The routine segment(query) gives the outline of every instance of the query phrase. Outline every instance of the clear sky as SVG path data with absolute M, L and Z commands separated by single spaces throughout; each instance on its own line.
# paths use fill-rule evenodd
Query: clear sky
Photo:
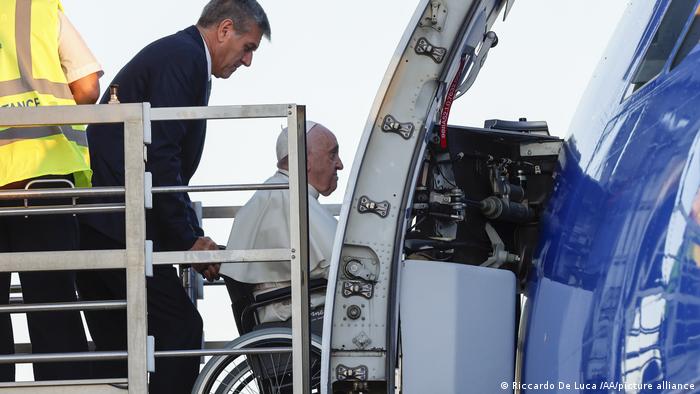
M 359 0 L 342 2 L 325 0 L 259 0 L 269 16 L 273 40 L 262 42 L 250 68 L 240 68 L 229 80 L 214 80 L 210 105 L 285 103 L 306 104 L 308 118 L 324 124 L 337 135 L 346 169 L 340 173 L 339 189 L 324 202 L 341 203 L 353 158 L 371 106 L 390 59 L 419 1 L 415 0 Z M 624 0 L 517 0 L 507 20 L 497 22 L 492 29 L 499 35 L 499 44 L 490 51 L 485 67 L 471 90 L 453 105 L 450 120 L 452 124 L 482 126 L 485 119 L 497 118 L 515 120 L 520 117 L 549 121 L 551 134 L 564 136 L 578 101 L 628 1 Z M 149 42 L 195 23 L 206 0 L 95 1 L 63 0 L 66 12 L 102 64 L 105 74 L 101 82 L 104 91 L 118 70 L 139 50 Z M 215 121 L 209 123 L 207 141 L 202 161 L 191 184 L 256 183 L 264 181 L 275 169 L 274 143 L 284 119 L 256 121 Z M 208 340 L 230 339 L 233 322 L 224 288 L 207 290 L 207 300 L 201 303 Z M 242 205 L 251 193 L 193 194 L 193 200 L 202 200 L 207 205 Z M 205 229 L 218 243 L 226 243 L 230 226 L 228 221 L 205 221 Z M 19 334 L 18 341 L 28 341 Z

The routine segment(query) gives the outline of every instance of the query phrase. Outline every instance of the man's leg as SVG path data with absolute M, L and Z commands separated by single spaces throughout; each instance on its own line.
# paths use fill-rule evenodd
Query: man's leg
M 154 277 L 147 279 L 148 332 L 155 337 L 156 350 L 196 349 L 201 347 L 202 335 L 202 321 L 196 309 L 185 293 L 175 269 L 171 267 L 154 267 Z M 150 376 L 149 393 L 189 393 L 199 372 L 199 356 L 189 358 L 157 358 L 156 363 L 156 372 Z M 86 319 L 97 350 L 125 350 L 127 346 L 126 313 L 123 309 L 112 311 L 94 311 L 86 313 Z M 123 270 L 81 271 L 78 275 L 78 287 L 82 297 L 91 300 L 126 299 L 125 274 Z M 124 245 L 116 242 L 87 226 L 81 226 L 81 246 L 82 250 L 99 249 L 123 249 Z M 96 377 L 127 377 L 127 364 L 123 362 L 106 363 L 106 362 L 95 363 Z
M 71 215 L 40 215 L 38 216 L 8 218 L 11 225 L 10 245 L 13 252 L 78 250 L 78 230 L 76 218 Z M 79 311 L 64 311 L 60 312 L 38 312 L 26 314 L 33 353 L 51 353 L 84 352 L 88 350 L 87 342 Z M 77 302 L 74 273 L 70 271 L 55 271 L 51 272 L 19 272 L 24 302 L 29 304 L 53 302 Z M 90 364 L 85 362 L 34 363 L 34 379 L 39 380 L 81 379 L 91 377 Z
M 148 317 L 149 334 L 154 336 L 156 350 L 169 350 L 200 349 L 202 344 L 202 336 L 203 324 L 200 315 L 186 294 L 174 267 L 154 267 L 154 276 L 147 279 Z M 185 358 L 156 358 L 155 372 L 151 377 L 148 391 L 152 394 L 159 394 L 190 393 L 199 372 L 199 357 L 189 357 Z
M 102 311 L 86 311 L 85 315 L 89 330 L 97 351 L 122 351 L 127 349 L 126 313 L 124 309 Z M 77 284 L 80 295 L 83 300 L 89 301 L 122 300 L 126 298 L 125 289 L 125 275 L 123 270 L 87 270 L 77 272 Z M 100 234 L 90 227 L 82 225 L 80 231 L 80 244 L 82 250 L 124 249 L 124 245 Z M 93 364 L 93 378 L 124 378 L 128 375 L 127 362 L 123 360 L 115 360 L 113 361 L 98 361 Z

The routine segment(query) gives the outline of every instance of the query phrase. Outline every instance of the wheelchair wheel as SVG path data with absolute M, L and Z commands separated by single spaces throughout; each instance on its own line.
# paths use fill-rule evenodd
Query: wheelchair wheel
M 292 377 L 292 353 L 275 353 L 273 354 L 216 356 L 212 358 L 202 370 L 193 388 L 192 394 L 273 394 L 292 393 L 293 382 Z M 226 345 L 226 349 L 234 349 L 268 347 L 286 347 L 291 345 L 292 334 L 290 328 L 269 328 L 251 332 L 238 338 Z M 310 366 L 312 393 L 320 393 L 321 345 L 320 337 L 313 335 L 311 342 Z

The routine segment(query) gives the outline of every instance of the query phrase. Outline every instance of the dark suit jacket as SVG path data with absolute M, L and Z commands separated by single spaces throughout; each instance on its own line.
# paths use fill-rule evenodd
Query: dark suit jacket
M 158 40 L 145 47 L 118 73 L 113 82 L 119 84 L 118 95 L 121 103 L 150 102 L 152 107 L 204 106 L 208 104 L 209 82 L 204 43 L 196 27 L 192 26 L 184 30 Z M 202 152 L 205 138 L 206 124 L 205 120 L 152 122 L 152 143 L 148 148 L 146 170 L 153 174 L 153 186 L 187 185 L 197 168 Z M 202 233 L 187 193 L 168 193 L 153 195 L 153 209 L 147 211 L 147 238 L 154 241 L 155 250 L 188 250 Z M 90 125 L 87 130 L 94 186 L 111 186 L 124 185 L 123 124 Z M 92 227 L 107 236 L 123 243 L 125 238 L 125 226 L 123 213 L 81 215 L 81 223 Z M 119 199 L 100 198 L 92 202 L 105 202 L 124 201 Z M 110 94 L 107 90 L 101 100 L 102 105 L 108 102 Z

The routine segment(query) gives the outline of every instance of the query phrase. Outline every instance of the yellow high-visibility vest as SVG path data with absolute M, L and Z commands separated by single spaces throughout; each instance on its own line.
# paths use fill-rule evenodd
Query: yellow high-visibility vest
M 58 11 L 63 9 L 59 0 L 0 0 L 0 107 L 17 107 L 63 105 L 76 105 L 61 66 L 58 51 L 59 25 Z M 39 127 L 20 127 L 0 128 L 0 186 L 46 175 L 74 175 L 76 187 L 89 187 L 92 173 L 90 169 L 87 139 L 84 126 L 43 126 Z

